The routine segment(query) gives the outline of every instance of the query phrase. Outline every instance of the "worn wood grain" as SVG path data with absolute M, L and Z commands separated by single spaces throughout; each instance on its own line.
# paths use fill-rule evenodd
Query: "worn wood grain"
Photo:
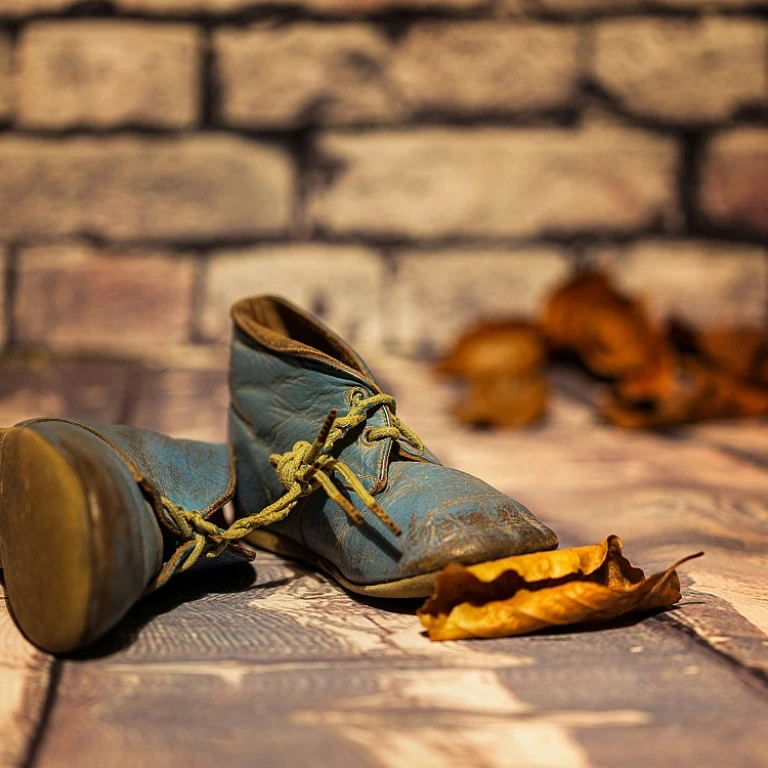
M 2 586 L 0 586 L 0 767 L 5 768 L 21 768 L 26 762 L 42 724 L 51 680 L 52 658 L 38 651 L 22 636 L 12 621 Z
M 200 598 L 201 584 L 185 583 L 137 609 L 132 618 L 142 629 L 100 650 L 106 655 L 67 664 L 39 764 L 62 767 L 71 755 L 108 766 L 161 765 L 169 754 L 190 765 L 207 765 L 213 751 L 226 765 L 498 766 L 676 765 L 682 758 L 703 765 L 763 765 L 768 749 L 768 734 L 762 726 L 768 716 L 768 696 L 734 674 L 729 664 L 688 636 L 657 622 L 617 624 L 596 632 L 561 633 L 487 642 L 429 643 L 410 614 L 395 604 L 358 602 L 323 577 L 301 572 L 275 557 L 264 555 L 256 563 L 257 581 L 250 587 L 235 583 L 232 592 L 217 591 Z
M 443 416 L 456 394 L 448 385 L 433 378 L 423 366 L 410 363 L 406 375 L 402 363 L 383 361 L 385 377 L 410 383 L 398 391 L 399 413 L 447 462 L 479 476 L 524 502 L 559 533 L 564 546 L 593 543 L 614 532 L 623 537 L 629 557 L 648 570 L 659 569 L 686 554 L 705 549 L 706 557 L 687 564 L 682 575 L 691 595 L 682 620 L 705 640 L 748 666 L 768 672 L 768 603 L 764 600 L 768 578 L 768 469 L 753 459 L 758 445 L 768 445 L 768 426 L 747 421 L 743 447 L 734 424 L 709 424 L 662 433 L 629 432 L 599 422 L 594 415 L 595 388 L 579 376 L 556 377 L 558 395 L 546 424 L 532 429 L 490 434 L 468 430 Z M 727 607 L 715 621 L 716 606 Z
M 687 565 L 681 574 L 685 589 L 682 607 L 653 618 L 632 619 L 593 631 L 568 631 L 483 642 L 430 643 L 420 630 L 410 602 L 359 601 L 320 574 L 272 555 L 260 554 L 254 565 L 183 577 L 138 604 L 118 628 L 86 652 L 61 664 L 61 678 L 39 741 L 22 713 L 40 706 L 40 689 L 28 683 L 30 663 L 24 662 L 23 706 L 14 705 L 15 761 L 33 742 L 35 766 L 225 765 L 498 768 L 514 765 L 553 768 L 565 766 L 768 766 L 768 618 L 764 593 L 768 577 L 768 471 L 759 458 L 768 441 L 761 426 L 747 426 L 743 443 L 734 425 L 713 425 L 658 434 L 627 433 L 595 422 L 586 389 L 576 376 L 556 377 L 557 399 L 545 425 L 520 432 L 486 433 L 466 430 L 445 417 L 456 393 L 420 364 L 384 359 L 373 362 L 386 388 L 398 397 L 398 412 L 445 461 L 480 476 L 520 499 L 560 533 L 564 545 L 594 542 L 615 531 L 623 537 L 629 557 L 650 571 L 667 565 L 679 556 L 703 548 L 708 555 Z M 223 435 L 226 390 L 222 371 L 135 371 L 128 385 L 119 374 L 108 387 L 130 421 L 183 436 L 215 439 Z M 0 624 L 0 649 L 20 641 L 15 628 Z M 83 395 L 59 394 L 61 407 L 85 408 Z

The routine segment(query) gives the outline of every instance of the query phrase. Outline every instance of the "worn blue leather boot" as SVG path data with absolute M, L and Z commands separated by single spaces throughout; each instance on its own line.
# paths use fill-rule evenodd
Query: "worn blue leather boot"
M 116 624 L 141 595 L 164 584 L 175 572 L 206 565 L 253 559 L 247 551 L 229 544 L 224 530 L 215 524 L 217 515 L 233 495 L 235 482 L 234 458 L 226 446 L 170 438 L 154 432 L 123 426 L 108 426 L 55 419 L 37 419 L 3 430 L 0 446 L 0 558 L 7 597 L 18 625 L 32 642 L 51 653 L 67 653 L 87 645 Z
M 346 343 L 310 315 L 278 297 L 243 299 L 233 307 L 234 330 L 230 370 L 231 402 L 229 435 L 237 456 L 236 514 L 249 517 L 254 530 L 246 540 L 261 548 L 307 561 L 325 570 L 349 590 L 366 595 L 388 597 L 418 597 L 430 594 L 436 572 L 452 561 L 466 564 L 557 547 L 556 535 L 519 503 L 474 477 L 441 464 L 396 414 L 394 398 L 381 392 L 364 362 Z

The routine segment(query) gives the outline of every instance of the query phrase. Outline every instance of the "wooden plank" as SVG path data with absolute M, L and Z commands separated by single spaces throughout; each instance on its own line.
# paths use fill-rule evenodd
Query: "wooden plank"
M 411 602 L 361 601 L 302 566 L 262 553 L 254 565 L 180 577 L 136 606 L 121 626 L 76 660 L 62 662 L 60 683 L 36 757 L 36 765 L 164 766 L 169 764 L 303 766 L 459 766 L 465 768 L 593 766 L 768 765 L 768 697 L 764 680 L 767 653 L 764 584 L 768 581 L 767 470 L 693 434 L 663 436 L 622 432 L 596 423 L 577 385 L 564 387 L 546 426 L 521 432 L 479 433 L 463 429 L 445 417 L 455 393 L 451 386 L 434 381 L 423 365 L 384 360 L 376 365 L 400 402 L 398 412 L 447 462 L 480 476 L 523 501 L 560 533 L 565 545 L 597 541 L 613 531 L 623 536 L 629 556 L 648 570 L 663 567 L 680 555 L 703 547 L 708 556 L 688 564 L 681 574 L 686 588 L 684 606 L 657 618 L 619 622 L 596 631 L 563 632 L 485 642 L 431 643 L 421 632 Z M 127 415 L 136 423 L 208 440 L 222 435 L 226 394 L 222 372 L 144 372 Z
M 0 735 L 0 767 L 9 768 L 25 765 L 40 729 L 51 682 L 52 658 L 40 652 L 23 637 L 12 621 L 2 587 L 0 584 Z
M 725 453 L 762 467 L 768 469 L 768 425 L 765 421 L 755 420 L 745 421 L 727 421 L 701 425 L 689 428 L 689 433 L 693 439 L 713 445 Z
M 615 626 L 597 632 L 561 633 L 486 642 L 432 643 L 421 633 L 414 616 L 398 603 L 359 602 L 330 582 L 266 554 L 257 560 L 257 583 L 250 589 L 226 592 L 221 582 L 203 598 L 199 581 L 181 582 L 139 607 L 123 631 L 124 644 L 113 643 L 105 657 L 65 665 L 60 693 L 40 755 L 40 766 L 69 766 L 76 755 L 80 763 L 110 766 L 183 764 L 194 766 L 211 764 L 289 766 L 433 766 L 499 768 L 513 764 L 538 767 L 606 765 L 661 766 L 683 764 L 764 766 L 768 748 L 768 698 L 732 672 L 730 666 L 686 635 L 654 622 Z
M 556 397 L 548 423 L 527 430 L 487 433 L 468 430 L 444 417 L 457 393 L 448 385 L 433 378 L 422 365 L 383 361 L 386 378 L 403 383 L 397 390 L 399 414 L 449 463 L 482 478 L 522 501 L 560 534 L 563 546 L 595 542 L 614 532 L 622 536 L 631 559 L 647 569 L 662 568 L 683 555 L 704 549 L 707 556 L 686 565 L 682 575 L 689 589 L 686 609 L 674 615 L 714 646 L 748 666 L 768 672 L 768 607 L 764 601 L 768 576 L 768 471 L 757 461 L 746 461 L 738 452 L 726 451 L 710 435 L 728 433 L 731 446 L 739 443 L 735 426 L 709 425 L 667 434 L 623 431 L 596 421 L 591 407 L 594 391 L 585 391 L 579 377 L 571 377 L 567 396 Z M 743 427 L 751 452 L 765 437 L 766 427 L 749 423 Z
M 126 365 L 103 363 L 84 363 L 43 361 L 33 367 L 21 366 L 5 367 L 0 374 L 0 425 L 11 425 L 23 420 L 46 415 L 106 421 L 117 420 L 124 409 L 130 371 Z M 6 767 L 31 765 L 40 740 L 44 734 L 46 710 L 55 694 L 57 662 L 28 643 L 13 622 L 1 583 L 0 584 L 0 735 L 0 766 Z

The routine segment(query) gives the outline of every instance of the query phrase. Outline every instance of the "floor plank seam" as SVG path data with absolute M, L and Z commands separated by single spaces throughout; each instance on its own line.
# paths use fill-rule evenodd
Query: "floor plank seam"
M 63 669 L 63 661 L 55 657 L 51 663 L 45 697 L 41 709 L 39 718 L 23 759 L 20 763 L 19 768 L 34 768 L 37 762 L 58 693 Z
M 730 458 L 743 462 L 753 467 L 764 470 L 768 469 L 768 459 L 745 450 L 736 447 L 715 442 L 711 444 L 722 453 Z
M 768 674 L 765 670 L 745 664 L 734 656 L 714 646 L 694 629 L 671 615 L 661 614 L 652 618 L 690 637 L 697 645 L 718 658 L 732 668 L 734 672 L 761 696 L 768 697 Z

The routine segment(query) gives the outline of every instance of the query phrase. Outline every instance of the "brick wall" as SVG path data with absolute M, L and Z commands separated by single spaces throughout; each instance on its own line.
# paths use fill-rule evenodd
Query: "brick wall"
M 603 265 L 661 314 L 674 312 L 698 321 L 764 322 L 768 296 L 768 2 L 761 0 L 123 0 L 72 3 L 66 0 L 0 0 L 0 291 L 3 307 L 0 341 L 11 345 L 150 354 L 221 345 L 228 335 L 227 309 L 235 297 L 277 291 L 309 306 L 362 346 L 381 344 L 412 353 L 435 352 L 477 316 L 535 313 L 548 290 L 585 262 Z

